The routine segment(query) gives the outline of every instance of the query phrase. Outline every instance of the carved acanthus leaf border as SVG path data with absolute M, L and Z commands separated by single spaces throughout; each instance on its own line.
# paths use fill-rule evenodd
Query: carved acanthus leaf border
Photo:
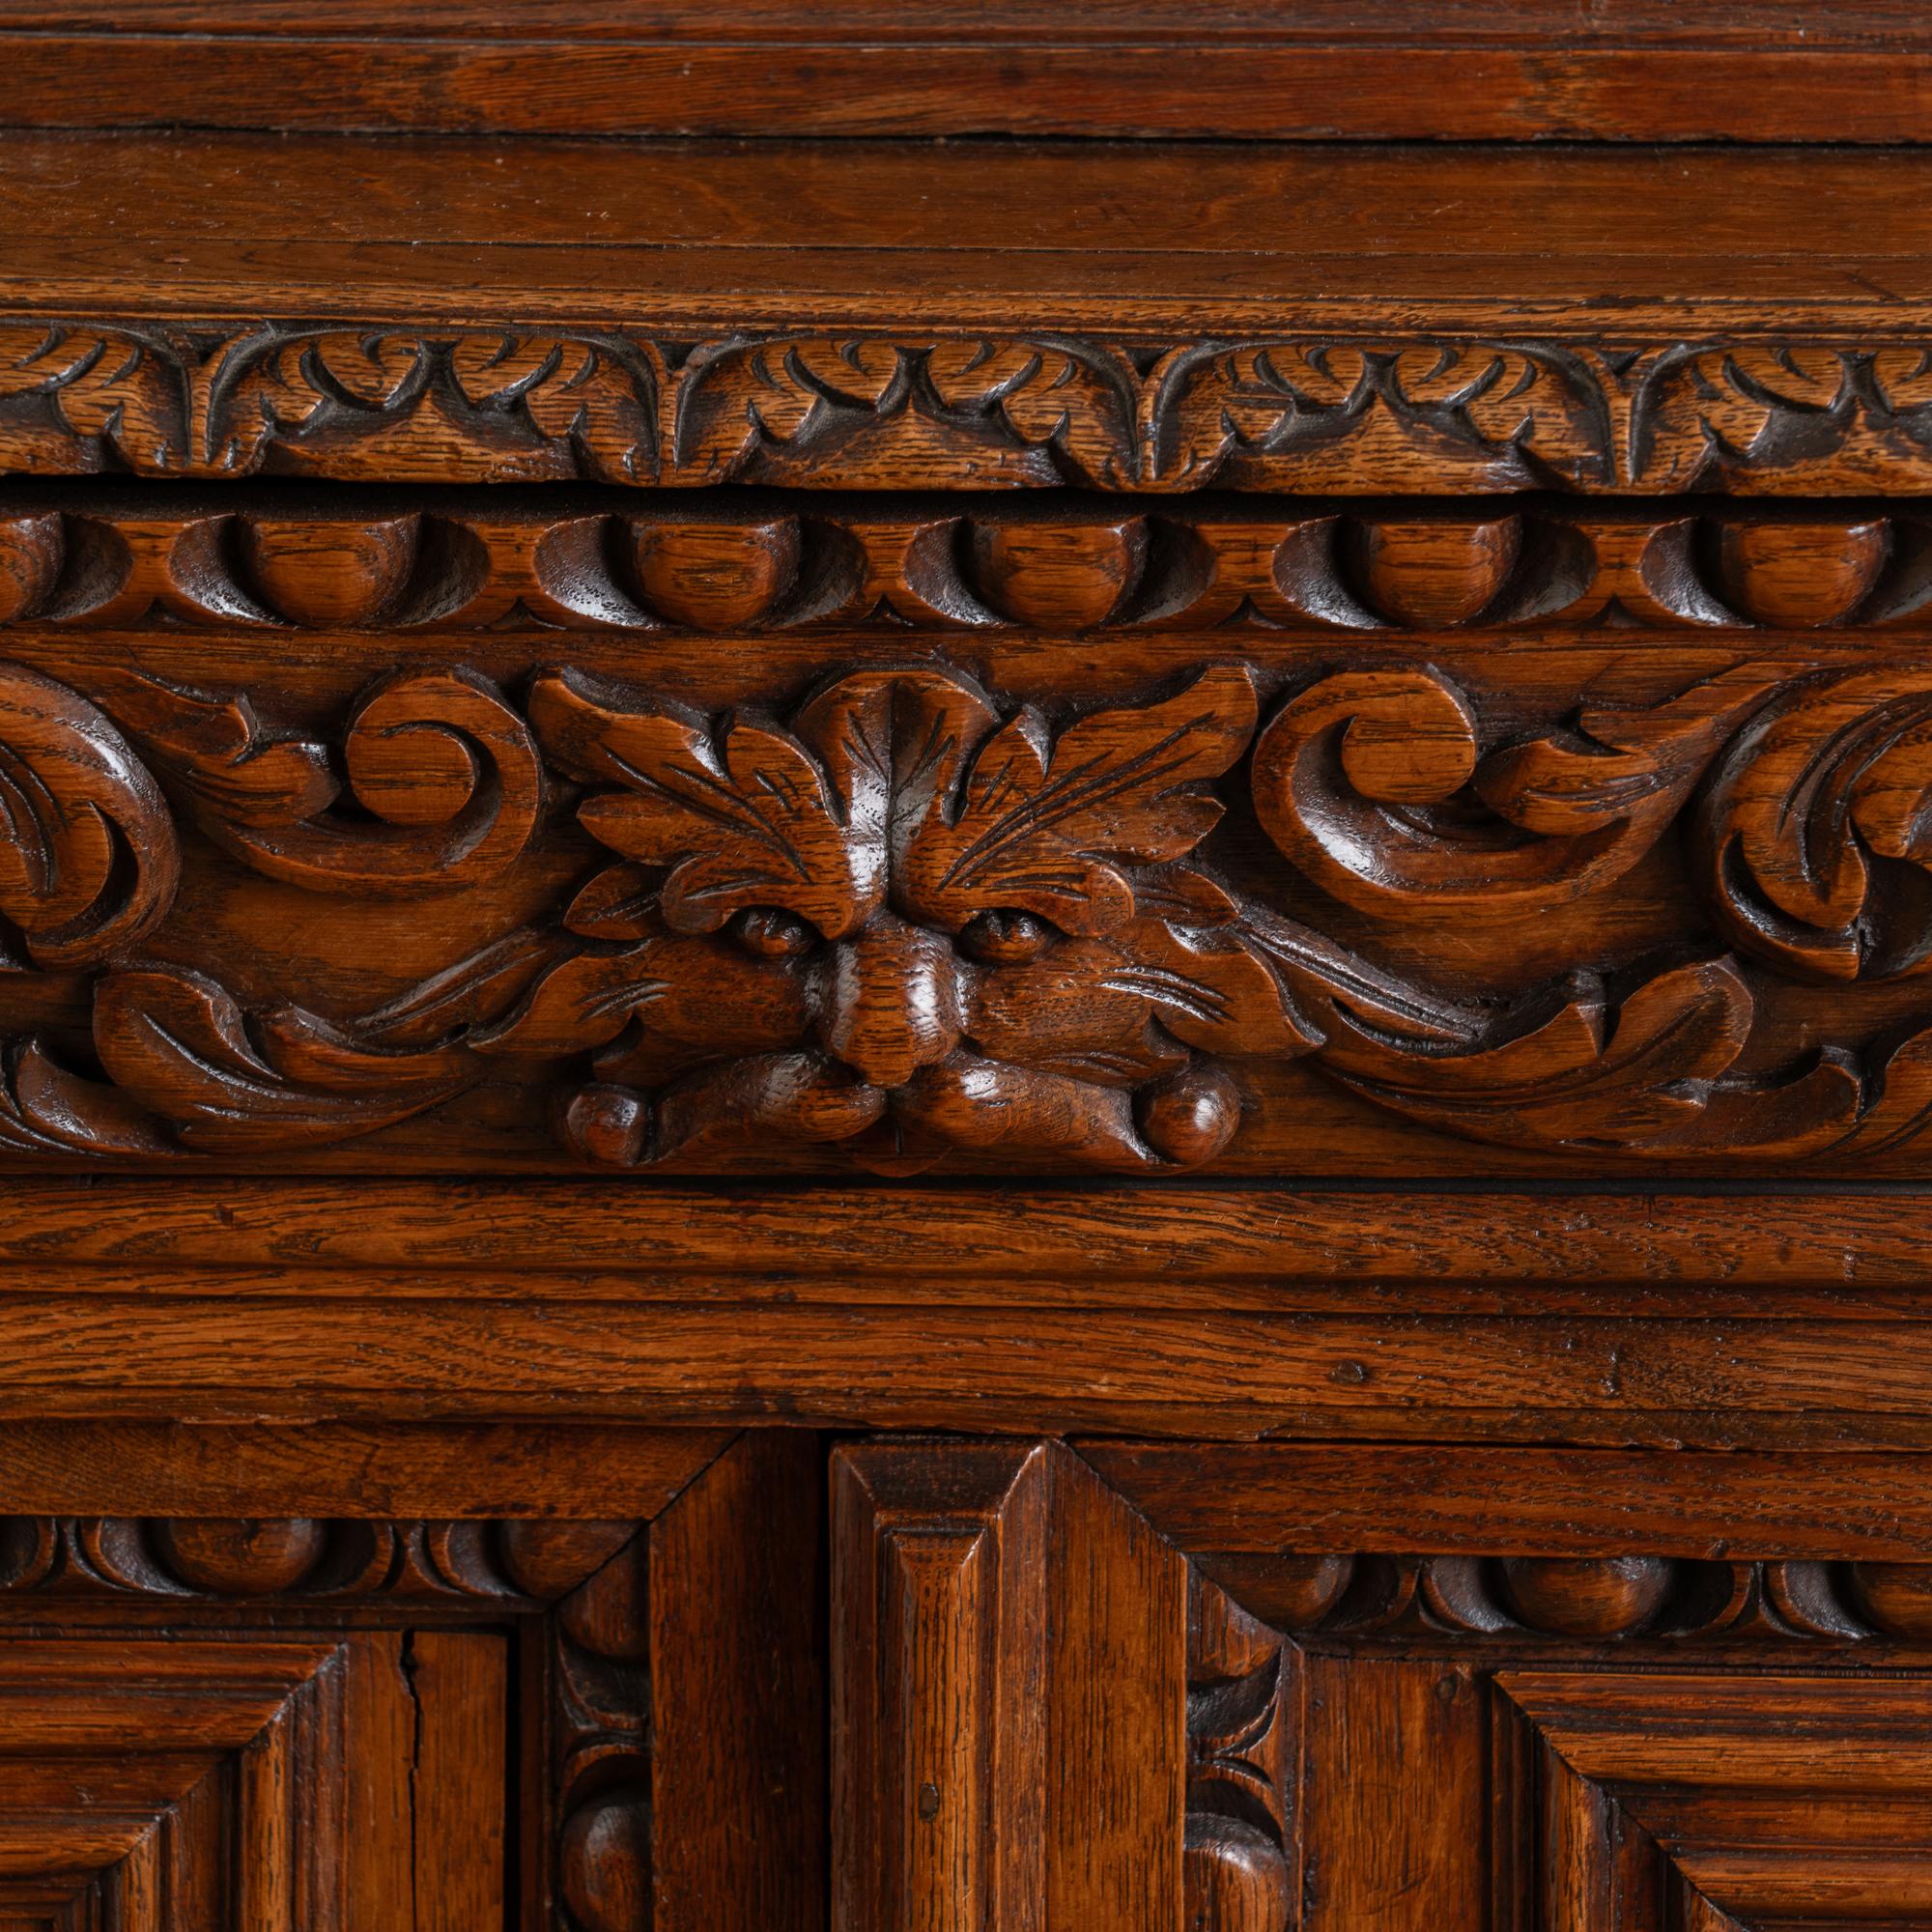
M 1199 1166 L 1223 1151 L 1241 1123 L 1243 1062 L 1299 1060 L 1373 1104 L 1439 1130 L 1521 1149 L 1662 1158 L 1846 1159 L 1912 1138 L 1932 1109 L 1932 1026 L 1821 1049 L 1765 1071 L 1751 1049 L 1758 1003 L 1738 953 L 1792 980 L 1908 979 L 1932 967 L 1930 682 L 1910 668 L 1789 670 L 1747 659 L 1649 705 L 1587 705 L 1539 738 L 1494 734 L 1478 701 L 1439 672 L 1409 668 L 1335 670 L 1264 703 L 1254 668 L 1209 663 L 1148 699 L 1055 720 L 936 664 L 837 672 L 789 714 L 704 713 L 562 667 L 512 696 L 467 670 L 406 667 L 362 693 L 333 742 L 266 724 L 244 697 L 103 668 L 90 697 L 24 666 L 0 664 L 0 918 L 15 968 L 91 972 L 95 1078 L 34 1036 L 0 1051 L 0 1144 L 13 1151 L 167 1159 L 310 1148 L 396 1124 L 498 1074 L 542 1079 L 562 1148 L 581 1160 L 629 1170 L 696 1151 L 799 1142 L 840 1150 L 873 1172 L 911 1173 L 952 1153 L 996 1151 L 1134 1173 Z M 328 1017 L 293 1005 L 246 1008 L 205 970 L 145 955 L 170 910 L 183 862 L 176 809 L 247 866 L 308 891 L 355 897 L 448 894 L 503 876 L 550 815 L 566 810 L 610 857 L 554 916 L 504 933 L 375 1010 Z M 1330 896 L 1385 921 L 1552 911 L 1614 884 L 1666 838 L 1681 839 L 1719 937 L 1615 976 L 1579 972 L 1492 999 L 1446 994 L 1232 888 L 1203 859 L 1242 761 L 1255 816 L 1283 862 Z
M 1076 484 L 1106 491 L 1512 491 L 1534 488 L 1649 493 L 1714 488 L 1835 494 L 1923 490 L 1932 476 L 1932 344 L 1822 339 L 1645 341 L 1414 337 L 1117 341 L 1046 334 L 738 334 L 694 343 L 605 327 L 432 330 L 408 325 L 185 324 L 0 320 L 0 469 L 44 475 L 123 469 L 145 475 L 220 477 L 272 472 L 410 481 L 590 479 L 619 484 L 780 483 L 811 487 L 975 489 Z

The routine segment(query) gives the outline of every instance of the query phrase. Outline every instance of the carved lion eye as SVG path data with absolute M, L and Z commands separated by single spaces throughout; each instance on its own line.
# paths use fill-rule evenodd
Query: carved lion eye
M 1014 964 L 1034 960 L 1049 949 L 1060 935 L 1048 922 L 1017 909 L 997 909 L 979 914 L 969 922 L 959 934 L 959 945 L 970 956 L 992 963 Z
M 737 914 L 729 926 L 733 936 L 744 949 L 755 956 L 770 958 L 791 957 L 805 953 L 816 944 L 816 932 L 807 921 L 781 908 L 753 907 Z

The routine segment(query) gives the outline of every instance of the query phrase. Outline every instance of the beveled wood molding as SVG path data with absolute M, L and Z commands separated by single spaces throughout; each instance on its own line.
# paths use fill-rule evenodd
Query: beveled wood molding
M 1111 338 L 1094 333 L 746 332 L 677 338 L 599 324 L 431 330 L 403 319 L 315 325 L 0 316 L 0 470 L 44 476 L 124 471 L 151 477 L 227 478 L 266 473 L 386 482 L 583 480 L 654 488 L 747 483 L 850 489 L 1080 487 L 1128 494 L 1223 488 L 1270 493 L 1494 492 L 1553 488 L 1615 496 L 1707 490 L 1829 495 L 1924 494 L 1932 483 L 1932 337 L 1791 332 L 1677 339 L 1475 333 Z
M 1365 15 L 1342 6 L 1223 5 L 1206 19 L 1179 7 L 1099 8 L 1072 16 L 1039 6 L 848 5 L 835 17 L 803 4 L 764 4 L 743 18 L 694 5 L 546 7 L 539 20 L 474 10 L 400 21 L 373 6 L 340 5 L 327 15 L 258 0 L 241 18 L 213 5 L 150 5 L 138 38 L 109 7 L 23 5 L 10 12 L 0 44 L 20 86 L 6 115 L 19 125 L 77 128 L 200 126 L 620 135 L 965 135 L 1400 140 L 1920 141 L 1924 124 L 1912 112 L 1929 58 L 1923 25 L 1907 7 L 1755 11 L 1747 21 L 1677 20 L 1639 3 L 1567 16 L 1525 5 L 1493 6 L 1468 20 L 1411 3 Z
M 686 1923 L 704 1906 L 729 1924 L 768 1924 L 821 1835 L 822 1664 L 812 1649 L 823 1454 L 812 1436 L 659 1437 L 644 1456 L 681 1464 L 644 1520 L 585 1519 L 554 1491 L 542 1516 L 423 1520 L 381 1517 L 0 1515 L 0 1681 L 12 1719 L 0 1741 L 0 1814 L 11 1839 L 0 1908 L 52 1924 L 106 1922 L 147 1932 L 204 1926 L 389 1922 L 414 1900 L 411 1923 L 490 1923 L 509 1909 L 558 1932 L 624 1932 L 659 1910 Z M 229 1440 L 228 1476 L 274 1487 L 260 1435 Z M 352 1455 L 400 1462 L 376 1436 Z M 356 1501 L 338 1462 L 334 1493 Z M 748 1764 L 742 1724 L 760 1740 Z

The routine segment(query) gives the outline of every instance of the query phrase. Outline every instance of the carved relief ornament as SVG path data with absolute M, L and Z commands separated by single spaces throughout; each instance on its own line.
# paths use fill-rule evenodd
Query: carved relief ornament
M 0 466 L 13 472 L 231 477 L 264 470 L 399 482 L 583 480 L 662 485 L 758 482 L 864 488 L 1082 485 L 1102 490 L 1485 491 L 1548 487 L 1648 494 L 1733 485 L 1841 494 L 1923 490 L 1932 459 L 1932 348 L 1918 340 L 1366 337 L 1313 335 L 1147 342 L 1056 335 L 737 334 L 695 344 L 610 327 L 438 331 L 374 320 L 362 327 L 208 322 L 192 325 L 0 319 Z
M 1279 858 L 1334 899 L 1395 922 L 1498 905 L 1552 910 L 1610 885 L 1664 839 L 1682 839 L 1719 934 L 1769 971 L 1804 979 L 1909 977 L 1925 967 L 1922 717 L 1927 701 L 1911 672 L 1787 672 L 1749 659 L 1649 706 L 1587 707 L 1544 736 L 1497 740 L 1478 702 L 1435 671 L 1339 670 L 1263 704 L 1250 668 L 1212 663 L 1151 698 L 1059 720 L 935 664 L 836 673 L 788 714 L 704 714 L 563 668 L 543 672 L 516 698 L 469 672 L 415 668 L 386 674 L 351 710 L 339 744 L 266 725 L 243 697 L 103 670 L 95 700 L 21 666 L 0 667 L 0 916 L 14 965 L 90 973 L 96 1078 L 47 1037 L 17 1037 L 0 1058 L 0 1141 L 14 1151 L 173 1158 L 313 1147 L 390 1125 L 488 1080 L 541 1078 L 565 1150 L 620 1169 L 792 1144 L 825 1147 L 880 1172 L 912 1172 L 952 1154 L 1015 1153 L 1137 1173 L 1199 1166 L 1227 1148 L 1247 1105 L 1244 1065 L 1296 1058 L 1376 1105 L 1437 1129 L 1522 1148 L 1677 1158 L 1845 1154 L 1912 1135 L 1931 1095 L 1927 1037 L 1908 1031 L 1761 1072 L 1747 1052 L 1757 1011 L 1749 978 L 1719 946 L 1683 952 L 1623 980 L 1579 974 L 1494 998 L 1449 997 L 1236 890 L 1201 847 L 1243 789 Z M 509 930 L 376 1011 L 339 1016 L 239 1001 L 208 970 L 150 956 L 182 869 L 177 810 L 248 867 L 306 892 L 361 896 L 450 893 L 505 876 L 548 817 L 568 810 L 609 856 L 554 917 Z

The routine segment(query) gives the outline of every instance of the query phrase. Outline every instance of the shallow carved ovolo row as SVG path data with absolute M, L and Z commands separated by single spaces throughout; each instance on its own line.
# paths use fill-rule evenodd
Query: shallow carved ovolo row
M 590 1579 L 635 1533 L 636 1523 L 458 1520 L 14 1517 L 0 1518 L 0 1594 L 138 1595 L 172 1599 L 352 1601 L 373 1598 L 473 1600 L 524 1606 L 555 1603 Z
M 1635 343 L 1605 339 L 1281 338 L 1117 341 L 1061 336 L 735 335 L 695 344 L 608 328 L 429 333 L 407 326 L 163 325 L 22 319 L 0 323 L 0 469 L 42 475 L 122 469 L 148 475 L 224 476 L 267 471 L 407 481 L 592 479 L 623 484 L 778 483 L 871 488 L 1084 485 L 1110 490 L 1473 491 L 1552 487 L 1646 493 L 1701 488 L 1913 492 L 1932 474 L 1932 347 L 1819 339 Z
M 1282 1637 L 1190 1566 L 1187 1584 L 1186 1804 L 1183 1819 L 1182 1872 L 1187 1924 L 1284 1928 L 1292 1922 L 1289 1835 L 1299 1742 L 1288 1695 L 1286 1648 Z
M 577 630 L 738 632 L 813 627 L 1041 631 L 1239 629 L 1373 633 L 1561 623 L 1787 630 L 1919 623 L 1932 600 L 1932 523 L 1905 509 L 1851 515 L 1813 503 L 1803 512 L 1580 509 L 1550 502 L 1424 512 L 1411 505 L 1286 507 L 1218 497 L 1134 510 L 1089 497 L 969 507 L 915 496 L 815 507 L 810 497 L 719 493 L 633 511 L 596 494 L 567 509 L 381 510 L 359 515 L 309 504 L 275 511 L 93 506 L 86 512 L 0 507 L 0 621 L 103 628 L 142 625 L 477 630 L 516 623 Z
M 0 1069 L 0 1143 L 16 1151 L 167 1157 L 314 1146 L 394 1124 L 491 1077 L 545 1068 L 561 1145 L 585 1161 L 643 1167 L 694 1149 L 785 1142 L 837 1145 L 873 1171 L 913 1172 L 955 1151 L 1002 1150 L 1131 1171 L 1200 1165 L 1229 1145 L 1244 1104 L 1231 1063 L 1302 1058 L 1354 1094 L 1430 1126 L 1520 1147 L 1649 1155 L 1847 1156 L 1910 1137 L 1932 1105 L 1932 1031 L 1823 1049 L 1778 1071 L 1740 1073 L 1757 1004 L 1732 954 L 1706 944 L 1610 983 L 1584 973 L 1489 1001 L 1443 995 L 1235 892 L 1197 861 L 1226 807 L 1212 789 L 1248 754 L 1254 812 L 1284 860 L 1335 898 L 1396 922 L 1555 909 L 1612 883 L 1679 829 L 1722 941 L 1793 977 L 1821 980 L 1910 975 L 1932 963 L 1931 675 L 1909 668 L 1789 671 L 1749 660 L 1648 706 L 1588 706 L 1546 735 L 1494 742 L 1471 697 L 1428 669 L 1336 670 L 1264 705 L 1250 668 L 1209 664 L 1160 696 L 1059 722 L 935 665 L 835 674 L 785 719 L 749 712 L 713 717 L 566 668 L 542 671 L 516 700 L 466 669 L 405 668 L 381 677 L 353 706 L 339 747 L 265 723 L 245 697 L 103 668 L 91 698 L 24 666 L 0 666 L 0 903 L 17 965 L 93 972 L 94 1079 L 34 1037 L 8 1043 Z M 479 940 L 470 955 L 376 1010 L 327 1018 L 290 1004 L 247 1011 L 207 972 L 142 956 L 175 896 L 184 852 L 164 787 L 213 839 L 257 870 L 314 892 L 355 895 L 444 893 L 503 875 L 548 812 L 565 812 L 611 855 L 554 918 Z
M 1345 1554 L 1281 1555 L 1263 1560 L 1197 1558 L 1222 1588 L 1264 1612 L 1268 1628 L 1299 1637 L 1412 1639 L 1425 1636 L 1520 1638 L 1525 1634 L 1582 1643 L 1644 1639 L 1725 1638 L 1747 1642 L 1804 1639 L 1848 1642 L 1932 1639 L 1932 1564 L 1889 1561 L 1742 1560 L 1683 1558 L 1641 1554 L 1585 1557 Z

